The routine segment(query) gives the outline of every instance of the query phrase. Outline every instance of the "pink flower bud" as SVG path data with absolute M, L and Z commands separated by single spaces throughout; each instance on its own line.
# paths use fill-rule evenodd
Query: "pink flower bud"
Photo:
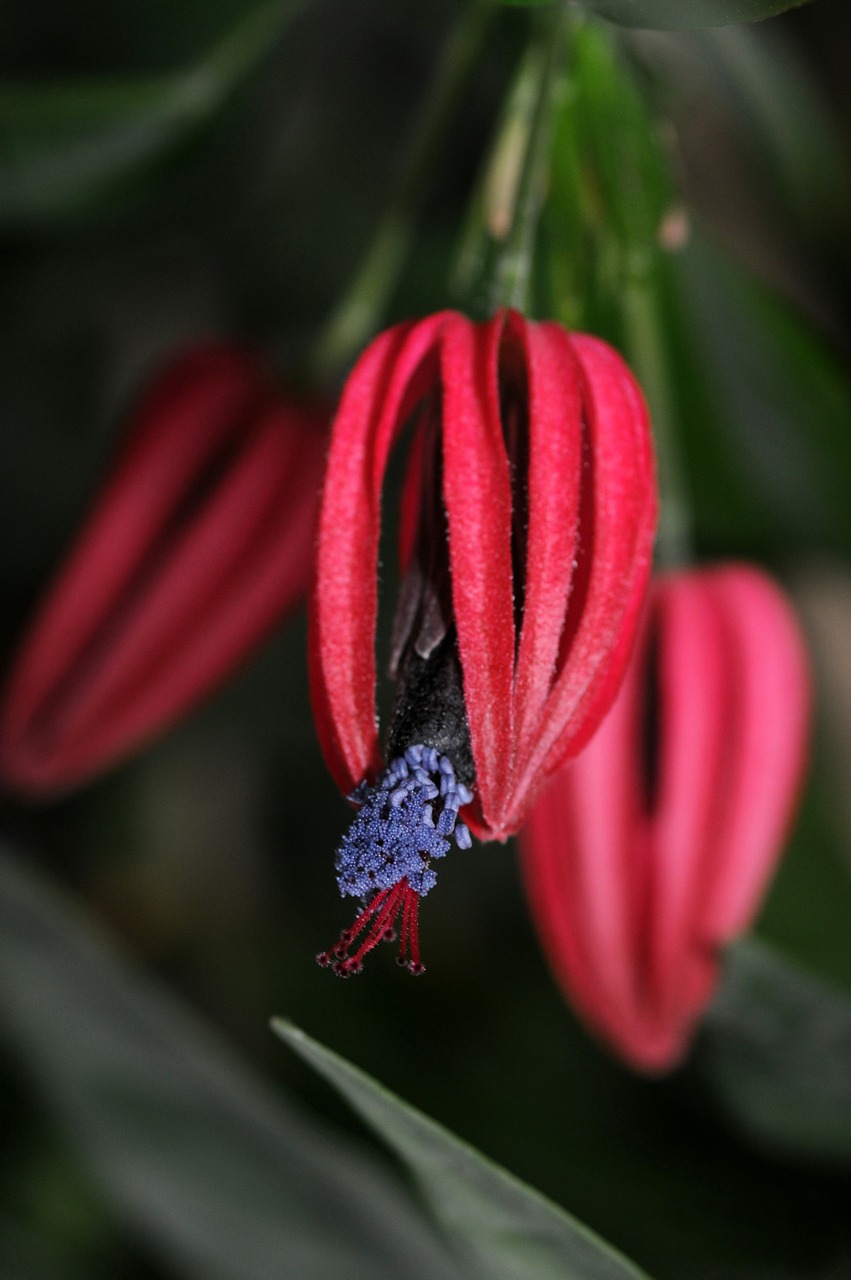
M 0 784 L 33 799 L 66 792 L 113 765 L 162 732 L 230 675 L 305 591 L 310 572 L 316 508 L 326 439 L 324 413 L 277 392 L 250 351 L 212 342 L 179 355 L 153 385 L 137 411 L 127 439 L 85 525 L 23 639 L 0 701 Z
M 563 990 L 590 1027 L 633 1066 L 647 1071 L 667 1070 L 680 1060 L 718 979 L 720 948 L 750 926 L 776 863 L 800 787 L 804 767 L 810 703 L 808 664 L 797 622 L 783 594 L 764 574 L 743 564 L 668 574 L 655 582 L 642 637 L 616 703 L 592 742 L 536 802 L 520 840 L 528 896 L 546 953 Z

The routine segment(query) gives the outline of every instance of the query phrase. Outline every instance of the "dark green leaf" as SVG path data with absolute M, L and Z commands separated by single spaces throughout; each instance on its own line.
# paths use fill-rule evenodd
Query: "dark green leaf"
M 555 126 L 546 227 L 552 298 L 548 310 L 567 327 L 589 328 L 622 346 L 621 319 L 625 291 L 635 283 L 647 281 L 659 255 L 660 228 L 673 200 L 668 161 L 646 103 L 612 31 L 600 22 L 579 24 L 571 40 L 568 92 L 564 93 Z
M 592 9 L 611 21 L 628 26 L 671 30 L 718 26 L 762 20 L 802 4 L 806 0 L 581 0 L 585 7 Z
M 728 954 L 723 985 L 707 1018 L 701 1050 L 701 1063 L 720 1099 L 738 1125 L 773 1149 L 829 1163 L 851 1165 L 851 998 L 806 973 L 768 946 L 750 939 L 733 947 Z
M 165 162 L 172 159 L 220 111 L 240 83 L 269 48 L 303 0 L 268 0 L 250 11 L 228 35 L 189 66 L 174 73 L 117 79 L 97 78 L 10 82 L 0 84 L 0 219 L 17 225 L 31 222 L 61 223 L 115 208 Z
M 851 548 L 851 507 L 847 501 L 851 484 L 851 386 L 847 373 L 816 333 L 786 301 L 705 246 L 696 243 L 676 258 L 685 317 L 718 435 L 718 444 L 737 486 L 770 517 L 766 530 L 779 547 Z M 684 429 L 689 433 L 693 425 L 684 417 Z M 700 397 L 692 396 L 692 403 L 699 408 Z
M 707 68 L 722 105 L 733 117 L 736 134 L 757 164 L 757 181 L 771 180 L 785 207 L 795 211 L 803 225 L 844 226 L 849 193 L 847 172 L 838 130 L 827 109 L 821 86 L 814 79 L 803 60 L 771 28 L 731 28 L 703 32 L 692 38 L 702 64 Z M 686 100 L 691 101 L 691 85 L 684 86 Z
M 84 1271 L 67 1257 L 58 1259 L 48 1242 L 36 1237 L 12 1218 L 2 1214 L 0 1218 L 0 1275 L 6 1280 L 83 1280 Z
M 393 1148 L 413 1173 L 438 1220 L 486 1280 L 639 1280 L 641 1272 L 569 1215 L 415 1109 L 406 1104 L 356 1068 L 287 1023 L 275 1021 L 275 1029 L 285 1042 L 334 1086 L 365 1121 Z
M 365 1157 L 319 1130 L 254 1078 L 190 1014 L 129 965 L 119 960 L 59 896 L 8 855 L 0 857 L 0 1028 L 47 1101 L 81 1147 L 109 1197 L 171 1265 L 200 1280 L 325 1280 L 334 1275 L 350 1280 L 457 1280 L 459 1271 L 387 1176 Z

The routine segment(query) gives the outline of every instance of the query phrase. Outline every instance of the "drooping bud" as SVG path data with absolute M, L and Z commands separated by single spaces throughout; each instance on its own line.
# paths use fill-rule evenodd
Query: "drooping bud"
M 333 429 L 321 511 L 311 615 L 311 688 L 317 728 L 326 759 L 343 792 L 363 797 L 362 784 L 384 790 L 376 704 L 377 571 L 383 485 L 392 448 L 408 427 L 410 442 L 399 523 L 402 578 L 391 646 L 391 675 L 399 685 L 385 756 L 397 761 L 415 744 L 443 752 L 472 798 L 464 806 L 464 824 L 483 839 L 504 839 L 518 828 L 544 779 L 588 740 L 613 700 L 629 655 L 649 572 L 657 505 L 647 413 L 638 386 L 616 352 L 596 339 L 568 333 L 554 323 L 533 324 L 511 311 L 478 326 L 457 313 L 446 312 L 384 332 L 365 352 L 346 384 Z M 408 897 L 387 885 L 359 917 L 372 947 L 392 910 L 404 911 Z
M 718 980 L 720 949 L 750 925 L 781 852 L 805 765 L 810 696 L 807 658 L 796 619 L 783 594 L 764 574 L 744 564 L 666 574 L 654 586 L 641 640 L 617 701 L 591 743 L 536 802 L 519 840 L 529 900 L 546 954 L 566 995 L 591 1028 L 633 1066 L 650 1072 L 671 1069 L 686 1052 L 693 1030 Z
M 311 571 L 316 505 L 326 440 L 324 411 L 278 392 L 253 354 L 236 346 L 210 343 L 181 354 L 153 384 L 136 413 L 123 446 L 83 528 L 23 638 L 0 699 L 0 786 L 29 798 L 46 798 L 75 788 L 132 753 L 174 723 L 232 673 L 305 592 Z

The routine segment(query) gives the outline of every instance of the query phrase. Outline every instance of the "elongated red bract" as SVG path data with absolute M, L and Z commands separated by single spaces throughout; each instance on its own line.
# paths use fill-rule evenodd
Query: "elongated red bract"
M 0 786 L 34 797 L 66 791 L 105 769 L 172 724 L 232 672 L 306 590 L 310 572 L 318 496 L 326 439 L 324 413 L 277 392 L 252 353 L 231 345 L 210 343 L 181 354 L 155 383 L 136 414 L 127 439 L 85 525 L 23 639 L 0 700 Z
M 668 1069 L 680 1059 L 717 980 L 720 948 L 749 927 L 776 863 L 800 787 L 806 752 L 810 689 L 806 653 L 793 612 L 779 589 L 759 570 L 739 564 L 667 575 L 655 584 L 642 638 L 616 703 L 591 743 L 538 800 L 521 835 L 522 859 L 531 907 L 553 970 L 578 1012 L 624 1059 L 644 1070 Z

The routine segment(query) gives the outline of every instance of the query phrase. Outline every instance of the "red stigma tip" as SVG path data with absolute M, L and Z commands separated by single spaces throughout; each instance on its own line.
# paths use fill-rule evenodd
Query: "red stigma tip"
M 336 976 L 349 977 L 362 971 L 364 958 L 379 942 L 401 940 L 397 963 L 413 974 L 425 972 L 419 953 L 418 928 L 419 895 L 410 886 L 406 877 L 390 888 L 378 891 L 364 908 L 350 927 L 341 932 L 338 942 L 327 951 L 319 953 L 316 958 L 320 967 L 331 967 Z M 346 954 L 361 934 L 366 934 L 352 955 Z

